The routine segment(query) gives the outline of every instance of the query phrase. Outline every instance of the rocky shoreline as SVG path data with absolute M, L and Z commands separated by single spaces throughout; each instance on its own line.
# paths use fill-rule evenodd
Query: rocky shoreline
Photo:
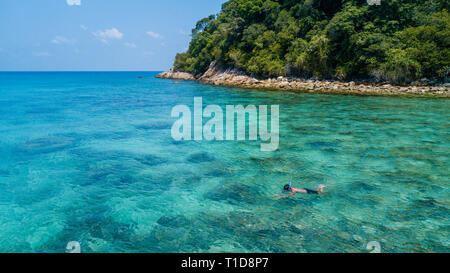
M 398 86 L 387 84 L 376 84 L 353 82 L 328 81 L 297 79 L 282 77 L 267 79 L 258 79 L 242 74 L 235 70 L 221 70 L 212 65 L 202 76 L 196 77 L 190 73 L 171 71 L 161 73 L 156 76 L 157 78 L 183 80 L 197 80 L 208 84 L 261 89 L 288 90 L 315 93 L 335 93 L 346 94 L 369 95 L 404 95 L 421 96 L 444 97 L 450 97 L 450 85 L 416 86 Z

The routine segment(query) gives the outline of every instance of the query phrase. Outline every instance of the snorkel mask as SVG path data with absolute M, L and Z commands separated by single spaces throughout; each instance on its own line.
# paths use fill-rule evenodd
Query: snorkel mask
M 290 185 L 285 185 L 283 189 L 283 191 L 287 191 L 291 192 L 292 190 L 292 186 L 291 188 L 292 182 L 291 180 L 289 184 Z

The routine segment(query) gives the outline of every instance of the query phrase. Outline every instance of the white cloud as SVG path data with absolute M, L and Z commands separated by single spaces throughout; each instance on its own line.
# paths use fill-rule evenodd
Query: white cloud
M 144 50 L 143 55 L 150 56 L 154 55 L 154 52 L 150 51 L 145 51 Z
M 33 52 L 33 56 L 40 57 L 47 57 L 52 55 L 48 52 Z
M 92 33 L 95 37 L 101 41 L 106 44 L 108 44 L 108 41 L 111 40 L 115 39 L 119 40 L 123 38 L 123 33 L 122 33 L 118 30 L 115 28 L 110 28 L 112 29 L 100 30 Z
M 85 25 L 81 24 L 80 27 L 82 30 L 87 30 L 88 29 Z
M 56 44 L 66 44 L 71 45 L 75 44 L 76 41 L 74 40 L 72 40 L 62 36 L 56 36 L 52 41 L 51 39 L 51 43 Z
M 125 42 L 124 45 L 131 48 L 136 48 L 137 46 L 135 43 Z
M 74 5 L 79 6 L 81 5 L 81 0 L 66 0 L 67 5 L 72 6 Z
M 152 37 L 153 38 L 157 39 L 161 39 L 162 37 L 160 34 L 152 31 L 148 31 L 147 34 L 148 35 Z

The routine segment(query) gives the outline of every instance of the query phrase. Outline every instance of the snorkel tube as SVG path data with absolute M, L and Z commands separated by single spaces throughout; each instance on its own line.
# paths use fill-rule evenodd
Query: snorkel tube
M 286 191 L 287 191 L 291 192 L 292 190 L 292 186 L 291 188 L 292 182 L 291 180 L 288 185 L 287 183 L 283 188 L 283 192 Z

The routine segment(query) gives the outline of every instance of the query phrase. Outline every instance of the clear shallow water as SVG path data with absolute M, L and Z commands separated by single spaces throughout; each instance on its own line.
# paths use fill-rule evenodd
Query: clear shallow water
M 335 95 L 318 95 L 225 88 L 190 82 L 175 84 L 170 80 L 154 79 L 156 72 L 79 73 L 0 73 L 0 252 L 64 252 L 68 241 L 79 241 L 83 252 L 368 252 L 365 245 L 370 241 L 379 241 L 383 252 L 449 252 L 449 184 L 450 101 L 446 99 L 341 96 Z M 180 104 L 193 105 L 193 96 L 202 96 L 204 104 L 280 105 L 280 149 L 274 153 L 260 152 L 260 142 L 174 142 L 169 134 L 173 120 L 170 116 L 171 107 Z M 314 188 L 319 184 L 327 184 L 326 195 L 299 195 L 287 200 L 275 200 L 271 195 L 292 179 L 294 187 Z

